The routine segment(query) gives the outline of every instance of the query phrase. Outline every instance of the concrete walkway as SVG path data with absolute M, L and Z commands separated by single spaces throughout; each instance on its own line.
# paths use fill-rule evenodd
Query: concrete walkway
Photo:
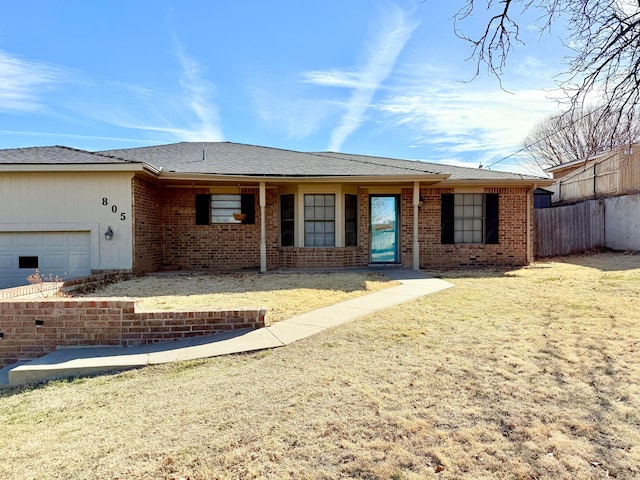
M 407 302 L 415 299 L 454 286 L 449 283 L 412 270 L 391 268 L 382 270 L 385 276 L 399 281 L 401 285 L 299 315 L 258 330 L 243 330 L 137 347 L 110 347 L 64 348 L 30 361 L 23 361 L 0 370 L 0 387 L 38 382 L 55 378 L 76 376 L 129 369 L 150 365 L 212 357 L 222 355 L 282 347 L 330 328 L 383 309 Z

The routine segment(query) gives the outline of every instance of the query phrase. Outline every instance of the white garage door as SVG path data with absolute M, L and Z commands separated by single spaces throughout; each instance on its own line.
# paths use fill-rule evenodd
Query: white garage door
M 90 232 L 0 232 L 0 288 L 8 288 L 28 284 L 27 277 L 33 273 L 37 267 L 41 275 L 65 278 L 69 278 L 89 275 L 91 270 L 90 237 Z

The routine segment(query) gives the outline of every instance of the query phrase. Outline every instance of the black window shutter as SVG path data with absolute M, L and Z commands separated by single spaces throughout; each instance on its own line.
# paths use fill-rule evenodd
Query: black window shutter
M 485 244 L 499 244 L 499 194 L 486 194 L 485 199 Z
M 441 244 L 454 244 L 454 194 L 441 194 Z
M 210 224 L 211 203 L 209 194 L 196 194 L 195 199 L 196 225 L 206 225 Z
M 245 214 L 246 216 L 242 223 L 245 224 L 255 224 L 255 194 L 241 194 L 241 213 Z

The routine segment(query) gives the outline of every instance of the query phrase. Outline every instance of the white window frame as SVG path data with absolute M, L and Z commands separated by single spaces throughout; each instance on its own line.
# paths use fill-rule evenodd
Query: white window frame
M 303 196 L 303 221 L 304 225 L 303 244 L 306 247 L 335 247 L 337 242 L 336 235 L 336 213 L 337 195 L 333 193 L 305 193 Z M 308 235 L 314 239 L 313 244 L 308 243 Z M 317 231 L 317 227 L 322 226 L 322 232 Z M 329 236 L 333 237 L 331 241 L 326 241 Z M 318 235 L 324 240 L 318 242 Z M 309 232 L 310 228 L 315 231 Z M 329 227 L 329 232 L 325 229 Z
M 211 224 L 227 224 L 242 223 L 241 218 L 235 218 L 234 215 L 241 215 L 242 195 L 233 193 L 210 193 Z
M 485 214 L 485 197 L 484 193 L 454 193 L 454 244 L 480 244 L 484 243 Z

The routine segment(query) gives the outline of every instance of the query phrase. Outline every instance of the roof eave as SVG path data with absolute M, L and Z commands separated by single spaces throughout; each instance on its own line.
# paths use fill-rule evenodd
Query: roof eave
M 134 172 L 141 172 L 145 170 L 144 164 L 140 163 L 82 163 L 52 164 L 30 163 L 0 163 L 0 171 L 3 172 L 84 172 L 110 171 Z
M 504 179 L 458 179 L 450 180 L 448 179 L 436 185 L 436 186 L 449 187 L 457 187 L 455 186 L 466 187 L 483 185 L 490 186 L 532 186 L 539 187 L 550 186 L 556 183 L 556 180 L 550 179 L 541 178 Z
M 170 172 L 163 171 L 159 173 L 158 179 L 168 181 L 228 182 L 240 182 L 245 183 L 249 181 L 254 182 L 285 183 L 377 183 L 384 184 L 413 182 L 418 181 L 425 184 L 433 184 L 445 180 L 449 175 L 418 174 L 404 175 L 370 175 L 302 176 L 282 175 L 284 176 L 270 175 L 230 175 Z

